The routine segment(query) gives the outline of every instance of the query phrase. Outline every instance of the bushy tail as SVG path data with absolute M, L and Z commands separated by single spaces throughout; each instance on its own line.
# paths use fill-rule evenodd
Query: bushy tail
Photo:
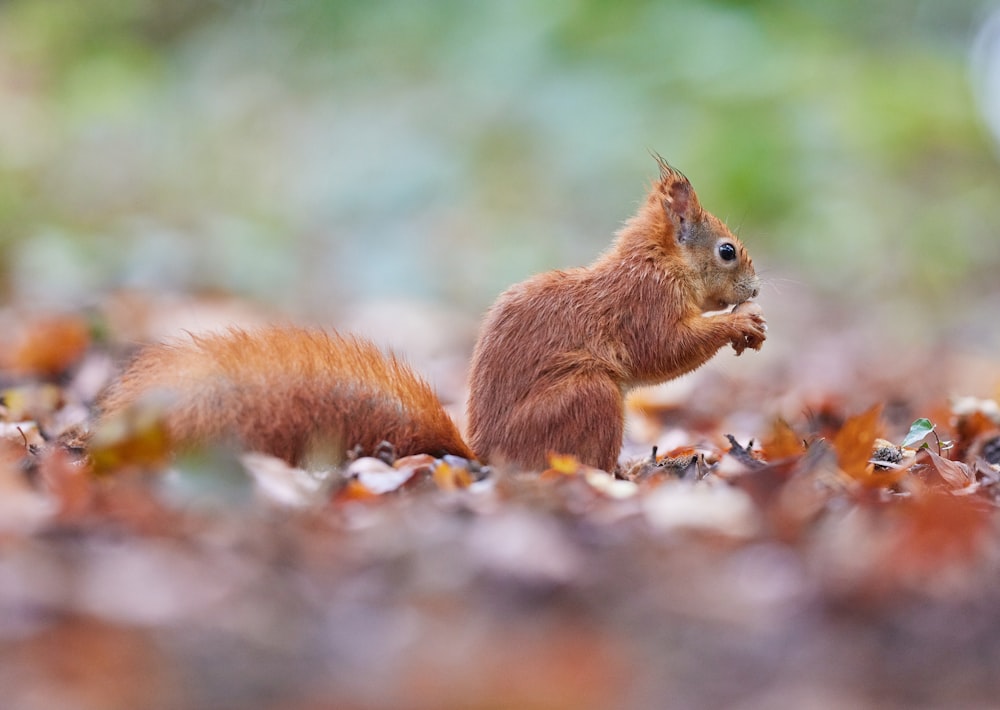
M 232 329 L 226 333 L 195 336 L 144 348 L 99 403 L 102 420 L 120 416 L 145 401 L 161 407 L 168 432 L 177 445 L 196 445 L 219 440 L 230 441 L 247 450 L 265 452 L 297 465 L 318 448 L 342 460 L 351 450 L 371 455 L 385 440 L 392 444 L 399 456 L 425 452 L 437 456 L 452 454 L 472 459 L 473 455 L 427 382 L 391 354 L 385 355 L 371 342 L 361 338 L 295 327 L 272 327 L 250 331 Z

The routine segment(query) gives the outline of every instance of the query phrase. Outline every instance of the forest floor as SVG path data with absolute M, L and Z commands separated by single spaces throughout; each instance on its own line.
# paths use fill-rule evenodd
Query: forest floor
M 135 421 L 127 431 L 106 432 L 86 451 L 72 438 L 138 332 L 126 320 L 7 312 L 2 360 L 3 411 L 0 439 L 0 706 L 17 710 L 423 708 L 692 708 L 995 707 L 1000 691 L 1000 365 L 995 358 L 942 348 L 913 350 L 849 331 L 771 334 L 774 357 L 755 367 L 751 352 L 661 390 L 636 395 L 629 409 L 627 463 L 616 477 L 558 456 L 541 475 L 484 469 L 458 459 L 359 459 L 337 470 L 302 471 L 267 458 L 214 449 L 171 460 L 156 422 Z

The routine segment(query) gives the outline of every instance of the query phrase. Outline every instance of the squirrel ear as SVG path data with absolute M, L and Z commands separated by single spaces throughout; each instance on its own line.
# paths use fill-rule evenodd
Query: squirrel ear
M 689 221 L 697 214 L 697 199 L 693 189 L 687 179 L 682 177 L 682 179 L 663 184 L 663 203 L 665 210 L 683 221 Z
M 652 153 L 660 169 L 659 191 L 662 197 L 662 205 L 667 215 L 677 228 L 677 241 L 684 241 L 689 234 L 690 228 L 700 211 L 700 206 L 693 188 L 685 175 L 671 165 L 658 154 Z

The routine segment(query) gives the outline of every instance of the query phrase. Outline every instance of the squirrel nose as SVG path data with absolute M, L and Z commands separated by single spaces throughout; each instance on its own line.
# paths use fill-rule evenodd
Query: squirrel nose
M 758 296 L 759 292 L 759 287 L 754 287 L 751 293 L 751 298 L 755 298 Z

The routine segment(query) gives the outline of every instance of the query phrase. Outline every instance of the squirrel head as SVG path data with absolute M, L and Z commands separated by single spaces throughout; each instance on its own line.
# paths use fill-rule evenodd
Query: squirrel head
M 756 297 L 760 286 L 751 258 L 742 243 L 721 220 L 702 208 L 696 194 L 687 177 L 671 166 L 662 157 L 653 154 L 660 168 L 660 178 L 650 193 L 649 204 L 662 228 L 657 230 L 662 241 L 660 245 L 666 253 L 677 256 L 684 263 L 685 284 L 693 289 L 696 301 L 703 311 L 720 310 Z

